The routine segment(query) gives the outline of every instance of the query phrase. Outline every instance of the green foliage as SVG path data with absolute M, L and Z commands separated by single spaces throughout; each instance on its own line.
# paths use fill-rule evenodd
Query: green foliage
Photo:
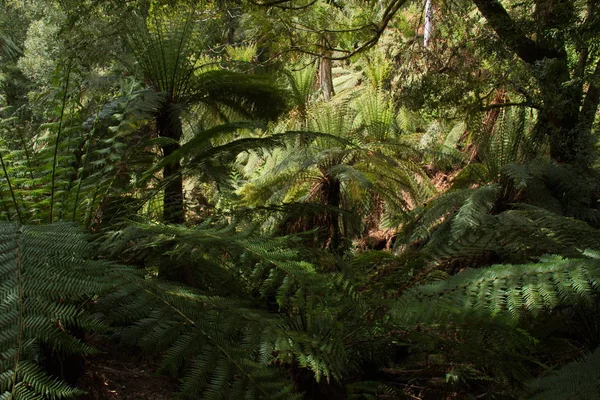
M 144 278 L 134 270 L 85 259 L 91 250 L 82 236 L 69 225 L 57 224 L 39 227 L 5 225 L 6 280 L 2 291 L 7 314 L 23 325 L 22 340 L 12 320 L 7 320 L 2 336 L 22 361 L 32 353 L 36 340 L 66 352 L 90 352 L 90 348 L 68 335 L 69 326 L 95 330 L 103 326 L 96 320 L 82 313 L 76 303 L 103 292 L 99 306 L 117 328 L 117 336 L 127 343 L 139 345 L 151 354 L 163 353 L 162 372 L 176 375 L 183 371 L 182 394 L 192 397 L 221 398 L 292 398 L 294 390 L 282 375 L 281 365 L 296 364 L 311 371 L 315 379 L 339 380 L 358 371 L 358 365 L 369 357 L 385 357 L 376 354 L 390 346 L 384 329 L 414 329 L 414 325 L 438 327 L 451 322 L 447 329 L 456 329 L 455 335 L 467 334 L 473 339 L 483 327 L 495 324 L 501 346 L 526 346 L 530 339 L 511 336 L 515 325 L 567 307 L 593 305 L 599 289 L 600 265 L 593 255 L 571 260 L 549 258 L 538 264 L 491 267 L 487 269 L 466 271 L 446 280 L 405 290 L 399 299 L 388 302 L 390 321 L 365 324 L 364 318 L 382 304 L 377 290 L 366 298 L 371 278 L 359 280 L 359 292 L 341 275 L 322 272 L 302 260 L 292 238 L 268 238 L 257 235 L 255 229 L 232 225 L 205 224 L 193 229 L 159 226 L 137 226 L 116 233 L 103 247 L 123 257 L 146 260 L 148 273 L 168 247 L 172 267 L 188 263 L 198 266 L 198 289 L 180 286 L 150 277 Z M 23 372 L 18 379 L 33 382 L 26 389 L 65 397 L 76 393 L 51 378 L 46 378 L 32 365 L 22 362 L 17 365 Z M 374 252 L 345 269 L 346 276 L 377 263 L 394 261 L 393 255 L 382 259 Z M 420 328 L 413 333 L 413 352 L 441 342 L 418 333 Z M 395 393 L 394 388 L 380 382 L 378 393 Z M 352 394 L 364 393 L 358 383 L 348 387 Z M 19 281 L 27 298 L 19 295 Z M 471 353 L 459 345 L 464 357 Z
M 508 164 L 504 166 L 498 183 L 467 189 L 451 190 L 434 199 L 427 205 L 415 211 L 415 220 L 405 227 L 404 242 L 426 240 L 425 251 L 440 259 L 452 257 L 481 257 L 490 253 L 510 262 L 526 262 L 544 254 L 553 253 L 568 256 L 577 255 L 577 249 L 597 248 L 599 233 L 597 229 L 597 208 L 593 200 L 597 184 L 593 176 L 583 174 L 568 166 L 560 166 L 537 159 L 527 164 Z
M 150 149 L 160 143 L 157 139 L 151 140 L 142 132 L 163 100 L 163 96 L 147 90 L 140 89 L 137 84 L 124 85 L 123 90 L 119 97 L 104 106 L 94 115 L 84 122 L 85 141 L 81 146 L 81 156 L 76 173 L 77 178 L 73 183 L 69 196 L 68 215 L 75 221 L 84 221 L 89 225 L 101 224 L 105 226 L 136 214 L 144 202 L 157 193 L 152 187 L 147 189 L 139 184 L 143 175 L 155 161 L 157 157 Z M 139 200 L 131 198 L 131 192 L 135 187 L 140 191 Z M 128 201 L 123 202 L 118 200 L 129 197 Z
M 136 61 L 129 69 L 140 73 L 152 90 L 165 94 L 165 105 L 175 104 L 182 108 L 200 104 L 224 122 L 241 115 L 245 119 L 260 118 L 273 119 L 286 109 L 286 102 L 279 88 L 265 75 L 243 73 L 235 70 L 236 64 L 232 63 L 229 70 L 220 67 L 218 60 L 207 57 L 208 43 L 202 43 L 203 38 L 208 41 L 211 34 L 209 21 L 199 25 L 196 21 L 201 12 L 196 6 L 182 6 L 171 9 L 167 6 L 155 8 L 148 19 L 138 18 L 128 22 L 125 28 L 125 39 Z
M 307 204 L 313 205 L 312 209 L 302 206 L 281 223 L 281 229 L 296 232 L 318 227 L 329 231 L 315 240 L 325 243 L 335 241 L 336 229 L 344 231 L 345 239 L 354 239 L 364 230 L 376 229 L 401 215 L 405 214 L 410 207 L 423 201 L 435 191 L 428 179 L 415 162 L 417 152 L 408 138 L 403 137 L 393 116 L 393 106 L 382 91 L 366 90 L 362 95 L 352 100 L 341 97 L 335 98 L 328 104 L 318 103 L 309 108 L 301 121 L 292 120 L 287 123 L 300 125 L 300 129 L 320 133 L 314 139 L 291 142 L 267 155 L 248 159 L 245 169 L 251 171 L 251 181 L 240 189 L 244 204 L 255 206 L 286 203 Z M 360 222 L 366 215 L 371 215 L 371 220 L 366 227 Z M 256 169 L 256 161 L 260 162 L 260 167 Z M 284 129 L 289 127 L 284 121 Z
M 65 70 L 57 67 L 56 76 L 56 87 L 51 92 L 49 102 L 53 108 L 47 112 L 49 121 L 40 125 L 38 134 L 29 138 L 18 124 L 2 122 L 4 151 L 10 150 L 4 157 L 4 180 L 17 197 L 12 209 L 5 208 L 4 218 L 13 219 L 17 213 L 22 220 L 49 221 L 60 216 L 56 210 L 64 205 L 72 183 L 71 173 L 73 172 L 72 165 L 76 163 L 79 140 L 78 136 L 81 119 L 80 108 L 71 106 L 70 98 L 75 94 L 69 84 L 72 72 L 69 66 Z
M 181 387 L 182 394 L 194 398 L 262 398 L 294 398 L 291 388 L 281 377 L 278 368 L 270 363 L 272 347 L 271 338 L 277 334 L 272 330 L 279 321 L 263 311 L 253 309 L 251 303 L 233 300 L 212 295 L 204 295 L 195 291 L 174 286 L 136 280 L 122 286 L 118 292 L 106 298 L 103 305 L 114 307 L 120 303 L 120 314 L 136 322 L 129 327 L 120 330 L 119 335 L 125 343 L 139 344 L 145 351 L 152 354 L 163 353 L 161 372 L 176 375 L 183 369 L 184 375 Z
M 597 350 L 592 353 L 564 366 L 557 371 L 551 373 L 547 376 L 541 377 L 531 382 L 528 386 L 532 395 L 528 396 L 529 399 L 563 399 L 568 398 L 587 399 L 591 400 L 600 398 L 600 350 Z
M 102 262 L 88 260 L 90 246 L 80 231 L 68 224 L 58 224 L 43 226 L 33 226 L 2 223 L 0 229 L 2 244 L 0 251 L 0 312 L 2 316 L 0 323 L 0 352 L 2 356 L 0 363 L 0 397 L 9 399 L 54 399 L 69 398 L 81 394 L 81 390 L 69 386 L 44 371 L 41 346 L 59 354 L 90 354 L 95 350 L 72 334 L 73 329 L 100 330 L 105 325 L 92 315 L 84 313 L 81 305 L 109 285 L 98 272 L 107 265 Z
M 394 318 L 403 323 L 436 323 L 467 321 L 484 317 L 518 321 L 530 316 L 536 317 L 543 313 L 548 313 L 559 307 L 583 304 L 593 305 L 600 289 L 600 264 L 597 257 L 587 257 L 579 259 L 563 259 L 556 257 L 548 257 L 539 263 L 522 265 L 498 265 L 483 269 L 471 269 L 457 274 L 447 280 L 416 287 L 405 292 L 393 312 Z
M 6 136 L 3 160 L 5 165 L 3 179 L 7 195 L 11 189 L 15 196 L 15 201 L 9 204 L 5 202 L 3 217 L 14 220 L 18 215 L 23 221 L 46 222 L 55 219 L 83 221 L 87 224 L 98 225 L 105 219 L 114 219 L 114 213 L 123 215 L 125 211 L 134 215 L 139 204 L 132 204 L 119 210 L 110 210 L 112 199 L 130 192 L 143 173 L 153 163 L 156 156 L 147 150 L 155 144 L 140 133 L 140 129 L 151 119 L 152 114 L 160 104 L 162 97 L 148 91 L 140 90 L 135 83 L 123 82 L 123 88 L 114 101 L 104 106 L 86 121 L 82 121 L 82 108 L 74 108 L 70 99 L 74 94 L 66 87 L 56 91 L 56 109 L 50 114 L 57 120 L 42 124 L 40 133 L 29 140 L 7 119 L 3 120 L 2 128 Z
M 115 338 L 163 361 L 159 372 L 181 378 L 178 397 L 194 399 L 313 398 L 516 398 L 525 394 L 535 398 L 598 398 L 598 298 L 600 290 L 598 180 L 592 144 L 599 100 L 598 2 L 538 1 L 532 18 L 525 3 L 487 1 L 435 3 L 432 35 L 426 47 L 421 45 L 422 6 L 399 0 L 359 3 L 354 0 L 212 3 L 185 1 L 8 1 L 0 3 L 0 218 L 9 221 L 0 223 L 0 399 L 73 398 L 82 392 L 61 381 L 50 357 L 93 353 L 80 334 L 110 327 Z M 102 235 L 93 243 L 67 219 Z M 114 259 L 139 268 L 119 266 L 93 257 Z M 330 73 L 336 95 L 324 95 Z
M 350 284 L 340 277 L 319 273 L 314 266 L 300 259 L 289 238 L 267 238 L 257 235 L 254 229 L 239 229 L 234 225 L 224 226 L 205 224 L 193 229 L 159 226 L 132 227 L 116 235 L 108 243 L 110 251 L 120 253 L 125 245 L 130 253 L 142 252 L 149 261 L 160 254 L 160 249 L 172 243 L 176 246 L 169 252 L 174 268 L 182 263 L 197 265 L 198 291 L 154 280 L 135 280 L 121 285 L 118 291 L 103 299 L 104 307 L 114 311 L 119 303 L 115 322 L 133 322 L 117 334 L 126 342 L 138 344 L 151 353 L 164 352 L 162 371 L 176 375 L 183 367 L 185 372 L 181 388 L 182 393 L 191 397 L 204 396 L 208 398 L 293 398 L 292 387 L 280 376 L 279 363 L 294 363 L 311 371 L 315 379 L 341 379 L 343 372 L 352 368 L 352 358 L 341 339 L 348 330 L 345 324 L 360 316 L 360 303 Z
M 480 369 L 493 358 L 498 360 L 495 375 L 514 370 L 514 375 L 502 379 L 525 379 L 523 361 L 518 359 L 519 352 L 531 352 L 537 340 L 525 331 L 528 324 L 570 307 L 593 307 L 599 289 L 600 265 L 593 255 L 570 260 L 550 256 L 538 264 L 518 265 L 500 265 L 480 270 L 467 270 L 448 279 L 404 290 L 399 299 L 382 299 L 379 273 L 403 264 L 391 255 L 381 258 L 377 252 L 367 253 L 343 269 L 343 275 L 321 272 L 312 265 L 301 261 L 291 238 L 267 238 L 258 236 L 253 228 L 205 224 L 193 229 L 160 226 L 132 227 L 118 234 L 107 244 L 112 252 L 136 259 L 144 259 L 150 271 L 164 249 L 169 247 L 172 267 L 191 263 L 198 266 L 197 289 L 184 288 L 151 279 L 121 285 L 117 292 L 105 298 L 108 309 L 120 308 L 112 318 L 119 325 L 130 322 L 118 335 L 127 343 L 137 343 L 151 353 L 164 352 L 163 371 L 172 374 L 185 370 L 182 392 L 190 396 L 238 396 L 230 390 L 235 387 L 248 394 L 259 387 L 269 394 L 271 381 L 278 390 L 286 386 L 274 365 L 298 365 L 311 371 L 317 381 L 321 378 L 340 380 L 357 373 L 363 363 L 374 362 L 378 369 L 400 362 L 411 365 L 412 359 L 401 361 L 393 357 L 394 339 L 404 330 L 412 352 L 434 352 L 441 347 L 447 351 L 439 355 L 453 366 L 449 374 L 459 380 L 484 379 L 488 375 Z M 394 278 L 420 272 L 418 266 L 405 264 Z M 348 385 L 349 394 L 366 395 L 359 383 Z M 377 393 L 395 393 L 395 388 L 381 381 Z M 360 270 L 380 265 L 366 276 Z M 377 317 L 373 313 L 381 307 L 388 312 Z M 479 342 L 492 346 L 484 350 L 474 344 Z M 502 360 L 509 355 L 517 359 Z M 490 337 L 490 329 L 497 333 Z

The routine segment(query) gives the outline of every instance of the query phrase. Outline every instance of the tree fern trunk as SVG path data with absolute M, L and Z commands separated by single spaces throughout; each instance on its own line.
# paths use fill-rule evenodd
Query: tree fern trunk
M 164 222 L 170 224 L 180 224 L 185 222 L 183 194 L 183 188 L 181 172 L 181 166 L 179 161 L 175 161 L 165 166 L 163 170 L 163 178 L 167 183 L 164 189 L 163 218 Z M 165 110 L 161 112 L 157 118 L 157 128 L 159 136 L 179 142 L 182 135 L 182 127 L 180 118 L 178 114 L 165 106 Z M 163 153 L 163 157 L 168 157 L 174 153 L 180 147 L 179 143 L 167 143 L 162 146 Z
M 185 216 L 181 167 L 180 161 L 176 160 L 166 165 L 163 170 L 163 178 L 167 183 L 164 188 L 163 207 L 163 222 L 169 224 L 181 224 L 185 222 Z M 178 111 L 174 109 L 172 103 L 163 108 L 163 111 L 157 116 L 157 129 L 159 136 L 173 140 L 173 142 L 162 145 L 163 157 L 169 157 L 180 148 L 179 142 L 182 136 L 182 126 L 180 117 Z M 196 287 L 196 281 L 194 276 L 193 267 L 188 263 L 180 264 L 174 263 L 170 256 L 163 255 L 159 273 L 166 278 L 176 281 L 184 283 L 189 286 Z M 173 247 L 169 245 L 165 248 L 165 252 L 173 250 Z
M 325 185 L 327 206 L 331 207 L 332 209 L 328 211 L 328 218 L 327 218 L 329 234 L 329 242 L 327 247 L 333 252 L 336 253 L 341 252 L 341 247 L 342 241 L 340 229 L 339 213 L 338 210 L 333 210 L 333 208 L 339 209 L 341 202 L 341 184 L 339 180 L 332 178 L 328 178 Z

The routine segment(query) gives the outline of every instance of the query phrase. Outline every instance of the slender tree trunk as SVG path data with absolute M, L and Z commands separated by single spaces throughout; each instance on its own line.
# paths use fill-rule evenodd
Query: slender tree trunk
M 426 0 L 426 3 L 424 13 L 424 47 L 427 47 L 434 29 L 433 24 L 433 5 L 432 0 Z
M 322 55 L 319 62 L 318 77 L 319 85 L 326 100 L 330 100 L 334 94 L 334 90 L 332 76 L 332 60 L 327 57 L 331 57 L 332 53 L 328 48 L 327 38 L 323 38 L 320 47 L 320 51 Z
M 183 195 L 183 188 L 181 172 L 181 166 L 179 161 L 175 161 L 166 165 L 163 171 L 163 179 L 168 182 L 164 188 L 163 207 L 163 222 L 170 224 L 180 224 L 185 222 L 185 217 Z M 159 115 L 157 119 L 157 129 L 160 137 L 172 139 L 178 143 L 169 143 L 162 146 L 163 153 L 163 157 L 168 157 L 174 153 L 180 146 L 178 142 L 181 138 L 182 134 L 182 127 L 180 117 L 176 112 L 165 105 L 165 109 Z
M 225 11 L 225 18 L 226 22 L 225 22 L 227 29 L 227 43 L 230 45 L 234 45 L 235 41 L 235 36 L 237 25 L 237 19 L 235 15 L 241 3 L 237 0 L 232 0 L 234 1 L 229 2 L 226 10 Z

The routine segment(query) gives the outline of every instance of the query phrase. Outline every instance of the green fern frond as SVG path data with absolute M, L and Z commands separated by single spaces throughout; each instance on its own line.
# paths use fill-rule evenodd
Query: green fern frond
M 557 166 L 542 160 L 537 160 L 524 165 L 508 163 L 502 169 L 502 176 L 499 183 L 472 188 L 451 190 L 430 201 L 428 205 L 413 212 L 413 221 L 404 227 L 405 240 L 427 240 L 424 250 L 439 259 L 480 257 L 491 254 L 498 255 L 508 262 L 528 262 L 543 254 L 553 253 L 569 257 L 578 256 L 578 248 L 597 248 L 600 233 L 597 228 L 600 214 L 593 200 L 597 184 L 592 177 L 567 166 Z M 483 164 L 471 164 L 483 168 L 483 173 L 488 173 Z M 469 179 L 463 182 L 470 186 Z M 473 172 L 468 166 L 465 171 Z
M 501 188 L 498 184 L 493 184 L 481 188 L 473 192 L 461 207 L 453 218 L 451 234 L 454 240 L 458 240 L 466 234 L 468 230 L 473 231 L 485 223 L 486 217 L 489 218 L 489 213 L 493 206 L 497 198 Z
M 286 73 L 293 98 L 293 105 L 298 108 L 302 118 L 305 117 L 311 100 L 311 95 L 315 93 L 314 86 L 314 82 L 316 74 L 316 66 L 314 62 L 307 65 L 303 65 L 298 68 L 291 71 L 286 71 Z
M 473 189 L 465 189 L 461 190 L 449 191 L 438 196 L 423 207 L 416 208 L 412 213 L 416 216 L 404 232 L 408 237 L 408 241 L 414 241 L 429 238 L 433 229 L 440 225 L 450 215 L 456 212 L 472 194 Z
M 20 226 L 3 223 L 0 227 L 1 246 L 0 252 L 0 352 L 4 355 L 0 363 L 0 385 L 2 396 L 26 399 L 56 399 L 69 398 L 82 394 L 81 390 L 70 387 L 55 377 L 48 376 L 40 364 L 40 344 L 62 354 L 91 354 L 94 349 L 72 335 L 71 330 L 75 328 L 87 329 L 91 331 L 104 329 L 105 325 L 92 316 L 84 313 L 80 307 L 81 303 L 106 289 L 110 285 L 101 278 L 104 263 L 87 259 L 91 252 L 85 237 L 79 230 L 68 224 L 57 224 L 45 226 Z
M 366 141 L 381 141 L 395 137 L 399 130 L 395 125 L 393 105 L 383 90 L 368 91 L 361 95 L 354 103 L 358 115 L 355 123 Z
M 125 244 L 133 252 L 159 250 L 168 241 L 178 244 L 170 253 L 175 263 L 179 259 L 194 263 L 202 273 L 201 290 L 186 289 L 154 279 L 141 280 L 136 276 L 121 275 L 121 281 L 128 281 L 103 299 L 104 307 L 120 309 L 113 317 L 118 324 L 131 323 L 119 331 L 119 336 L 128 343 L 135 343 L 153 352 L 163 352 L 163 371 L 174 374 L 185 368 L 182 391 L 190 396 L 205 396 L 209 398 L 245 396 L 285 398 L 291 396 L 292 390 L 275 365 L 280 362 L 295 363 L 311 371 L 316 379 L 341 379 L 343 372 L 357 367 L 342 340 L 347 328 L 339 319 L 365 308 L 353 286 L 342 276 L 319 273 L 314 266 L 301 260 L 293 245 L 293 238 L 267 238 L 259 235 L 251 228 L 207 223 L 194 229 L 171 226 L 142 226 L 129 228 L 115 236 L 109 243 L 110 251 L 120 252 Z
M 594 352 L 564 366 L 558 370 L 551 373 L 547 376 L 540 377 L 529 383 L 528 386 L 530 393 L 526 398 L 533 400 L 585 399 L 587 400 L 600 399 L 600 349 L 596 349 Z
M 516 322 L 530 315 L 536 316 L 542 313 L 548 313 L 559 307 L 579 305 L 590 305 L 600 290 L 600 264 L 597 259 L 583 258 L 570 260 L 553 257 L 536 264 L 514 265 L 497 265 L 489 268 L 464 271 L 445 281 L 415 287 L 405 292 L 395 307 L 392 314 L 399 324 L 432 323 L 438 324 L 447 321 L 466 321 L 470 318 L 498 318 L 507 322 Z

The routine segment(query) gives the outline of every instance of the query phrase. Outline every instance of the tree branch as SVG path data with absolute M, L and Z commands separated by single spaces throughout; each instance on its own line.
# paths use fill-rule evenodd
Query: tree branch
M 299 25 L 305 31 L 317 34 L 328 33 L 342 33 L 366 31 L 370 30 L 371 37 L 361 44 L 356 46 L 353 50 L 349 50 L 340 48 L 327 44 L 323 50 L 332 54 L 323 57 L 323 54 L 305 47 L 297 46 L 292 45 L 287 49 L 275 55 L 270 59 L 275 59 L 286 53 L 293 52 L 297 52 L 321 58 L 332 60 L 345 60 L 350 58 L 357 54 L 369 49 L 377 44 L 381 36 L 393 18 L 399 10 L 408 0 L 392 0 L 385 9 L 382 15 L 381 20 L 375 23 L 369 24 L 363 26 L 345 29 L 313 29 L 295 22 L 293 28 L 297 29 Z M 283 4 L 292 2 L 294 0 L 274 0 L 263 3 L 256 2 L 256 0 L 250 0 L 252 4 L 268 7 L 278 7 Z M 307 4 L 313 4 L 313 2 Z
M 545 58 L 557 58 L 561 55 L 556 51 L 542 47 L 538 43 L 527 37 L 523 31 L 519 28 L 498 0 L 473 0 L 479 10 L 496 33 L 517 56 L 527 63 L 532 64 Z
M 532 108 L 540 108 L 530 103 L 530 102 L 525 101 L 527 102 L 514 102 L 500 103 L 496 103 L 485 106 L 482 106 L 478 109 L 481 111 L 486 111 L 494 109 L 509 107 L 518 106 L 524 106 Z

